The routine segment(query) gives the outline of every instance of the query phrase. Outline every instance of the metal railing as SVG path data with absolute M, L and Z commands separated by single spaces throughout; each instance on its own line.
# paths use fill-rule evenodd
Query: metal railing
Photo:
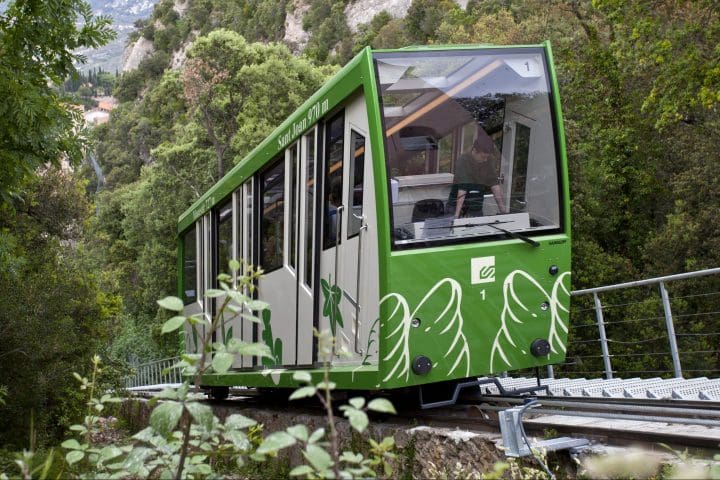
M 132 365 L 133 372 L 133 376 L 127 379 L 126 384 L 126 388 L 131 388 L 162 384 L 177 383 L 182 382 L 181 370 L 178 368 L 170 368 L 178 362 L 178 357 L 173 357 L 135 365 Z
M 671 376 L 682 378 L 684 373 L 690 376 L 720 376 L 720 271 L 720 267 L 705 270 L 574 291 L 566 363 L 554 366 L 551 375 L 580 376 L 595 377 L 601 375 L 608 379 L 619 373 L 631 376 Z M 669 292 L 668 284 L 672 284 L 673 296 Z

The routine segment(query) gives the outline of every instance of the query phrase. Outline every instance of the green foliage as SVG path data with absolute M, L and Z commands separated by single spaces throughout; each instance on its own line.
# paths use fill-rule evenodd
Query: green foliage
M 61 85 L 66 78 L 75 72 L 73 62 L 83 60 L 82 55 L 73 52 L 84 47 L 91 48 L 103 45 L 114 36 L 108 17 L 93 17 L 89 4 L 83 0 L 19 0 L 10 2 L 0 15 L 0 92 L 4 92 L 0 107 L 0 202 L 5 204 L 22 190 L 23 185 L 34 173 L 36 168 L 49 162 L 58 166 L 62 157 L 74 162 L 80 161 L 86 142 L 75 132 L 78 119 L 77 112 L 66 107 L 64 100 L 51 85 Z
M 239 34 L 251 41 L 274 42 L 281 41 L 285 33 L 285 16 L 288 0 L 195 0 L 191 5 L 187 15 L 191 29 L 200 31 L 204 36 L 217 28 L 226 28 Z
M 160 331 L 165 318 L 157 315 L 155 299 L 175 290 L 174 281 L 176 246 L 174 233 L 178 216 L 218 179 L 225 170 L 253 148 L 312 93 L 326 77 L 328 70 L 314 67 L 307 61 L 293 57 L 284 46 L 249 43 L 236 33 L 221 29 L 197 40 L 189 53 L 184 72 L 168 71 L 148 85 L 142 71 L 128 72 L 120 78 L 117 91 L 126 89 L 128 79 L 138 79 L 137 83 L 113 112 L 109 123 L 96 129 L 97 157 L 104 170 L 107 188 L 97 196 L 97 214 L 91 223 L 88 246 L 98 270 L 103 270 L 104 283 L 109 290 L 122 296 L 127 321 L 119 323 L 112 357 L 119 360 L 123 354 L 146 360 L 176 353 L 177 345 L 161 338 Z M 139 338 L 143 331 L 152 335 Z M 151 356 L 153 345 L 159 350 Z
M 344 11 L 348 1 L 313 0 L 303 19 L 303 28 L 311 34 L 304 51 L 305 55 L 319 62 L 324 62 L 329 60 L 333 63 L 345 63 L 350 57 L 352 47 L 350 30 L 348 26 Z
M 31 411 L 39 435 L 38 445 L 44 445 L 56 435 L 78 410 L 78 399 L 66 394 L 71 385 L 67 375 L 68 370 L 78 369 L 81 363 L 91 352 L 101 350 L 108 340 L 108 324 L 119 311 L 119 299 L 99 289 L 97 274 L 87 270 L 83 250 L 73 247 L 81 236 L 84 219 L 88 215 L 90 206 L 85 198 L 84 185 L 69 174 L 56 169 L 48 169 L 29 182 L 22 202 L 17 202 L 13 208 L 6 206 L 0 218 L 0 285 L 0 302 L 3 306 L 0 312 L 0 384 L 8 386 L 8 394 L 0 420 L 0 444 L 20 446 L 28 434 Z
M 115 88 L 113 91 L 113 95 L 121 102 L 129 102 L 135 100 L 139 95 L 144 85 L 145 81 L 144 75 L 138 69 L 123 73 L 119 78 Z
M 335 385 L 328 380 L 333 338 L 329 333 L 319 334 L 319 347 L 325 361 L 324 380 L 314 385 L 308 372 L 296 372 L 296 380 L 307 384 L 322 402 L 327 412 L 330 434 L 329 443 L 325 438 L 325 427 L 310 432 L 305 425 L 296 425 L 260 438 L 261 427 L 255 421 L 240 414 L 230 415 L 222 421 L 215 417 L 210 406 L 199 401 L 205 396 L 198 393 L 203 374 L 211 369 L 219 373 L 225 373 L 232 364 L 235 355 L 271 356 L 270 350 L 264 345 L 234 341 L 212 344 L 213 335 L 226 318 L 239 315 L 231 305 L 242 306 L 258 314 L 267 308 L 266 304 L 252 300 L 243 292 L 256 281 L 262 271 L 247 265 L 235 288 L 225 283 L 230 277 L 224 274 L 218 277 L 219 288 L 209 293 L 220 302 L 220 308 L 207 326 L 198 354 L 185 354 L 173 368 L 180 368 L 194 377 L 194 389 L 187 381 L 176 389 L 165 389 L 154 397 L 153 402 L 157 403 L 149 418 L 149 426 L 132 436 L 129 443 L 99 445 L 97 441 L 107 407 L 121 400 L 102 390 L 99 379 L 103 370 L 100 357 L 95 355 L 92 360 L 92 371 L 89 377 L 74 373 L 82 391 L 87 392 L 86 410 L 83 422 L 69 427 L 77 438 L 66 438 L 61 445 L 67 470 L 78 478 L 119 478 L 134 477 L 183 478 L 216 478 L 230 461 L 241 469 L 248 461 L 263 462 L 278 455 L 280 450 L 300 444 L 307 464 L 293 469 L 288 475 L 315 478 L 364 478 L 377 476 L 378 469 L 387 477 L 392 475 L 391 461 L 395 459 L 393 438 L 389 437 L 379 442 L 369 439 L 369 457 L 350 451 L 340 453 L 330 394 Z M 366 404 L 365 399 L 358 397 L 350 400 L 350 405 L 342 407 L 352 427 L 360 434 L 369 426 L 366 411 L 395 413 L 393 406 L 386 399 L 375 399 Z M 32 447 L 16 462 L 24 476 L 46 478 L 53 465 L 52 453 L 40 467 L 34 467 L 36 455 Z M 186 323 L 193 329 L 198 322 L 206 322 L 203 314 L 188 318 L 177 314 L 165 323 L 163 330 L 171 333 Z M 182 300 L 175 297 L 166 297 L 157 302 L 160 307 L 180 314 L 184 307 Z M 239 262 L 232 261 L 229 266 L 232 271 L 239 271 Z
M 383 10 L 381 12 L 377 13 L 369 23 L 360 25 L 354 39 L 353 54 L 355 54 L 367 46 L 371 46 L 375 48 L 387 48 L 387 45 L 377 46 L 381 39 L 381 32 L 389 26 L 393 21 L 393 19 L 387 11 Z M 396 47 L 401 45 L 399 43 Z
M 459 8 L 455 2 L 451 0 L 413 0 L 409 8 L 404 21 L 406 34 L 409 41 L 415 44 L 427 44 L 434 36 L 436 31 L 442 22 L 444 18 L 454 11 L 459 10 Z

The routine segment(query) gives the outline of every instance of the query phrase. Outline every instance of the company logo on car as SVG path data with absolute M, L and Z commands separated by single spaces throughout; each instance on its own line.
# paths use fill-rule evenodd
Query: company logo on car
M 495 282 L 495 256 L 491 256 L 487 257 L 471 258 L 471 284 L 476 285 L 474 284 L 490 283 Z

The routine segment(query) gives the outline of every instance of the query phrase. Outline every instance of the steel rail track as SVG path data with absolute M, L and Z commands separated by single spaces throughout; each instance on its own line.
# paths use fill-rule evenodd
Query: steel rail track
M 690 447 L 717 451 L 720 447 L 720 402 L 665 399 L 644 399 L 622 398 L 537 396 L 539 406 L 528 411 L 524 425 L 529 434 L 544 435 L 549 431 L 567 435 L 584 436 L 598 440 L 602 443 L 617 445 L 642 444 L 652 448 L 660 444 L 667 444 L 681 449 Z M 498 412 L 524 403 L 528 397 L 462 394 L 457 405 L 430 410 L 397 405 L 399 415 L 375 415 L 374 422 L 413 425 L 421 422 L 429 426 L 453 428 L 490 433 L 499 433 Z M 208 404 L 226 407 L 235 405 L 239 408 L 279 409 L 286 412 L 316 410 L 321 415 L 322 408 L 311 400 L 288 402 L 283 397 L 271 396 L 268 402 L 268 396 L 253 389 L 232 389 L 230 398 L 222 401 L 208 400 Z M 153 392 L 143 392 L 142 396 L 151 396 Z
M 611 403 L 602 398 L 579 398 L 537 397 L 540 406 L 527 411 L 525 427 L 528 432 L 544 435 L 549 431 L 570 435 L 586 436 L 617 445 L 640 444 L 655 447 L 659 444 L 668 444 L 678 448 L 693 447 L 704 449 L 713 449 L 716 454 L 720 446 L 720 405 L 716 402 L 694 402 L 666 400 L 640 401 L 636 399 L 615 399 Z M 420 410 L 412 414 L 416 420 L 425 420 L 448 426 L 460 422 L 462 428 L 478 429 L 498 428 L 497 412 L 522 404 L 527 398 L 493 396 L 477 396 L 471 401 L 463 395 L 461 404 L 438 411 Z

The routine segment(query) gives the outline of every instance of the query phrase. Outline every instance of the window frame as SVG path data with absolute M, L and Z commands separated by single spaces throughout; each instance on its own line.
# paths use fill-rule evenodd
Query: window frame
M 562 117 L 556 106 L 559 104 L 557 97 L 558 93 L 554 87 L 553 74 L 546 47 L 505 47 L 503 48 L 465 48 L 442 51 L 444 56 L 460 56 L 475 53 L 486 55 L 538 54 L 541 59 L 547 90 L 548 111 L 550 116 L 554 155 L 558 205 L 558 225 L 554 228 L 522 231 L 522 234 L 531 237 L 566 233 L 569 228 L 566 217 L 567 198 L 565 194 L 566 177 L 563 173 L 565 162 L 563 154 L 564 150 L 561 138 Z M 392 190 L 391 159 L 388 148 L 386 133 L 388 129 L 384 112 L 383 94 L 378 61 L 387 58 L 405 58 L 409 56 L 423 56 L 430 57 L 437 56 L 439 52 L 433 49 L 421 52 L 385 51 L 373 52 L 373 71 L 377 88 L 377 96 L 386 173 L 385 184 L 388 194 L 388 216 L 390 228 L 388 232 L 392 251 L 397 251 L 440 247 L 450 245 L 474 243 L 484 243 L 502 240 L 513 241 L 503 233 L 451 238 L 439 240 L 422 240 L 406 243 L 399 243 L 393 234 L 396 228 L 391 195 Z M 462 130 L 466 129 L 464 124 Z

